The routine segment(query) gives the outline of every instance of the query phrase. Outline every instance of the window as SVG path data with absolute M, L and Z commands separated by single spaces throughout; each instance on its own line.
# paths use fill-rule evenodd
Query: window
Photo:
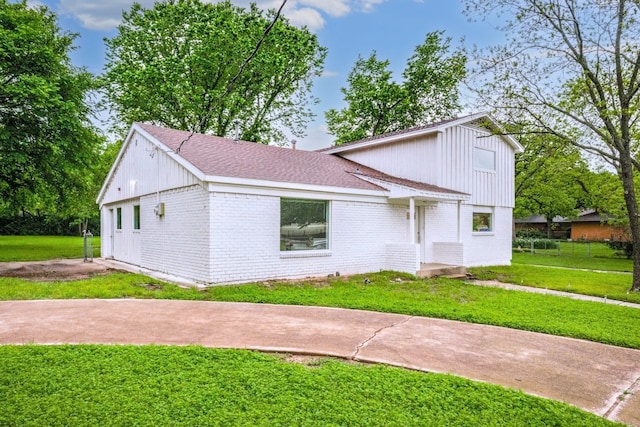
M 475 147 L 474 150 L 474 167 L 477 169 L 481 169 L 495 171 L 495 152 L 493 151 Z
M 138 205 L 134 205 L 133 208 L 133 229 L 135 230 L 139 230 L 140 228 L 140 206 Z
M 122 208 L 118 207 L 116 211 L 116 228 L 117 230 L 121 230 L 122 228 Z
M 286 251 L 309 250 L 319 250 L 328 248 L 328 223 L 327 219 L 328 205 L 328 201 L 297 199 L 291 199 L 281 198 L 281 205 L 280 238 L 280 251 Z
M 473 218 L 473 232 L 494 232 L 493 221 L 493 216 L 492 209 L 487 207 L 474 207 Z

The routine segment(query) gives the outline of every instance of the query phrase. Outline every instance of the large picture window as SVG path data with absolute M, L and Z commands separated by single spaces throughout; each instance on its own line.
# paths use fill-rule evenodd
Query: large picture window
M 493 151 L 475 147 L 474 150 L 474 167 L 477 169 L 482 169 L 486 170 L 495 171 L 495 152 Z
M 281 198 L 280 244 L 280 251 L 319 250 L 328 248 L 328 201 L 299 199 L 293 199 Z
M 494 232 L 493 217 L 493 213 L 491 208 L 481 207 L 475 207 L 473 214 L 473 232 L 479 232 L 477 233 L 488 232 Z

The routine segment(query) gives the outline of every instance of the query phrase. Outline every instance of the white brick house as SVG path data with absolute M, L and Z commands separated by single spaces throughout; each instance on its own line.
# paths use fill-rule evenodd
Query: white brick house
M 416 273 L 425 262 L 467 266 L 509 264 L 511 257 L 511 215 L 514 202 L 514 154 L 522 149 L 512 138 L 495 135 L 495 125 L 486 114 L 477 114 L 312 152 L 269 146 L 168 129 L 136 122 L 131 128 L 97 198 L 101 213 L 102 256 L 206 284 L 236 283 L 271 279 L 371 272 L 385 269 Z

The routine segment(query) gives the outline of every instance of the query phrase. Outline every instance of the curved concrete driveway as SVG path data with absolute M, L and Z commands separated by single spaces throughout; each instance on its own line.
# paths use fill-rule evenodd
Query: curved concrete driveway
M 425 371 L 448 373 L 518 389 L 533 394 L 569 403 L 610 419 L 640 426 L 640 351 L 577 340 L 504 328 L 412 316 L 330 308 L 259 304 L 124 299 L 120 300 L 52 300 L 0 302 L 0 344 L 116 343 L 181 345 L 192 344 L 215 347 L 334 356 L 363 362 L 382 363 Z

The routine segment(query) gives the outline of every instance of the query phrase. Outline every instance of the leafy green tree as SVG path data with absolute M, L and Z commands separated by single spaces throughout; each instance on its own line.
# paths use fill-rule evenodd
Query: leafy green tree
M 640 292 L 640 212 L 634 175 L 640 168 L 640 24 L 640 3 L 636 0 L 601 1 L 597 0 L 467 0 L 467 11 L 472 16 L 485 16 L 497 13 L 509 40 L 503 45 L 491 48 L 478 63 L 479 71 L 474 80 L 479 87 L 480 103 L 494 107 L 497 116 L 506 122 L 517 123 L 531 133 L 547 133 L 590 153 L 607 163 L 616 171 L 623 194 L 633 245 L 634 272 L 632 290 Z
M 544 135 L 523 135 L 519 141 L 525 150 L 516 156 L 515 175 L 515 187 L 516 205 L 514 211 L 514 217 L 524 217 L 530 215 L 544 215 L 547 220 L 547 228 L 548 238 L 552 238 L 552 221 L 556 216 L 569 217 L 575 217 L 581 209 L 596 207 L 585 204 L 589 198 L 593 174 L 589 169 L 579 150 L 555 138 Z
M 76 35 L 63 32 L 57 25 L 56 16 L 45 7 L 28 7 L 26 1 L 16 3 L 0 0 L 0 213 L 11 215 L 18 211 L 43 211 L 75 215 L 78 198 L 94 201 L 95 194 L 87 194 L 90 180 L 85 172 L 94 162 L 101 139 L 88 120 L 93 109 L 86 100 L 96 85 L 93 77 L 88 72 L 73 67 L 68 56 Z
M 169 0 L 155 3 L 153 9 L 145 9 L 137 2 L 124 14 L 116 36 L 107 40 L 107 63 L 104 77 L 107 97 L 115 109 L 117 123 L 127 126 L 134 121 L 146 121 L 179 129 L 230 137 L 235 131 L 234 121 L 238 120 L 242 139 L 260 142 L 285 142 L 285 130 L 302 138 L 308 120 L 313 117 L 308 104 L 316 101 L 310 95 L 312 79 L 321 73 L 326 52 L 318 43 L 317 38 L 306 29 L 299 29 L 289 24 L 285 18 L 279 18 L 266 37 L 262 38 L 275 16 L 275 11 L 264 13 L 253 4 L 248 10 L 234 6 L 228 1 L 213 4 L 195 0 Z M 258 44 L 260 47 L 250 61 L 246 62 Z
M 367 59 L 359 58 L 347 78 L 348 87 L 341 89 L 348 106 L 341 110 L 331 109 L 325 113 L 329 132 L 336 136 L 336 144 L 357 140 L 385 133 L 425 124 L 450 117 L 460 110 L 458 86 L 466 74 L 466 56 L 460 51 L 450 52 L 450 38 L 443 39 L 442 31 L 428 33 L 423 44 L 417 46 L 403 73 L 403 82 L 399 83 L 394 80 L 391 72 L 388 68 L 390 64 L 388 60 L 379 60 L 374 51 Z

